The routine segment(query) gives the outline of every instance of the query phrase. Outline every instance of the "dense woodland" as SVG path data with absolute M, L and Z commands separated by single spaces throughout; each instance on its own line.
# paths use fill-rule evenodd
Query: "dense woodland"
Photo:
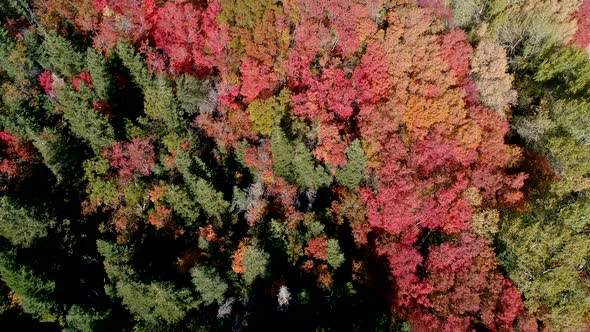
M 0 0 L 0 329 L 7 331 L 155 331 L 585 331 L 590 329 L 590 107 L 590 0 L 563 0 Z

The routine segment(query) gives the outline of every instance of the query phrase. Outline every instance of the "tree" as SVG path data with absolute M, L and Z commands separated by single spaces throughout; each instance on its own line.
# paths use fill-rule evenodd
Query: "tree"
M 81 30 L 85 32 L 91 31 L 96 29 L 99 21 L 99 11 L 104 8 L 95 8 L 93 1 L 83 0 L 78 0 L 71 2 L 58 0 L 56 1 L 44 1 L 36 1 L 34 7 L 35 13 L 43 27 L 53 30 L 57 30 L 65 19 Z
M 109 69 L 106 60 L 93 49 L 89 48 L 88 47 L 86 55 L 86 60 L 89 73 L 92 78 L 92 84 L 96 92 L 98 97 L 103 100 L 107 100 L 109 98 L 110 92 L 112 88 L 112 79 L 108 70 Z
M 35 241 L 48 235 L 48 229 L 56 222 L 45 216 L 46 220 L 40 220 L 33 212 L 22 206 L 20 206 L 13 200 L 5 196 L 0 198 L 0 235 L 9 240 L 12 245 L 22 247 L 31 247 Z
M 189 194 L 189 190 L 185 188 L 173 185 L 166 187 L 165 200 L 169 205 L 174 213 L 178 215 L 183 218 L 186 222 L 191 223 L 195 222 L 200 215 L 200 211 L 199 207 Z
M 481 0 L 466 0 L 468 1 L 453 0 L 451 4 L 453 19 L 454 23 L 462 27 L 466 27 L 474 23 L 478 23 L 483 15 L 486 8 L 485 3 Z
M 107 328 L 107 321 L 109 318 L 109 311 L 103 312 L 98 311 L 91 307 L 87 307 L 78 305 L 72 305 L 70 308 L 66 317 L 66 324 L 65 331 L 80 332 L 86 332 L 106 330 Z
M 546 58 L 542 62 L 535 73 L 534 80 L 540 82 L 551 82 L 556 83 L 556 88 L 557 92 L 565 93 L 574 95 L 585 90 L 590 82 L 590 77 L 588 73 L 590 69 L 590 63 L 584 51 L 578 48 L 562 48 L 551 54 Z
M 143 89 L 145 89 L 151 85 L 152 77 L 151 73 L 150 73 L 140 55 L 134 50 L 132 46 L 125 42 L 122 41 L 116 44 L 116 50 L 117 54 L 121 59 L 123 63 L 128 69 L 134 82 L 138 85 Z
M 354 140 L 346 151 L 347 161 L 346 165 L 336 173 L 336 180 L 339 184 L 344 186 L 351 190 L 357 187 L 360 183 L 365 174 L 367 165 L 367 159 L 363 151 L 359 140 Z
M 224 293 L 227 291 L 228 286 L 220 277 L 217 272 L 216 272 L 210 268 L 199 266 L 194 266 L 191 270 L 192 281 L 198 291 L 201 295 L 202 299 L 205 304 L 211 304 L 215 302 L 221 305 L 225 299 Z
M 63 77 L 69 78 L 81 72 L 84 63 L 82 55 L 76 51 L 72 44 L 65 38 L 55 33 L 50 33 L 46 35 L 41 47 L 42 53 L 45 58 L 43 59 L 48 67 L 48 69 Z
M 334 66 L 324 68 L 320 77 L 310 77 L 310 80 L 305 82 L 308 88 L 304 93 L 294 94 L 292 98 L 295 114 L 308 117 L 312 120 L 322 116 L 328 116 L 323 113 L 333 112 L 341 118 L 346 119 L 353 115 L 353 102 L 355 102 L 357 94 L 352 79 L 347 78 L 345 72 L 341 69 Z M 330 93 L 328 93 L 333 90 L 341 91 L 340 95 L 337 97 Z
M 290 142 L 282 131 L 278 128 L 273 130 L 271 142 L 271 148 L 273 164 L 273 169 L 275 174 L 283 178 L 289 182 L 294 183 L 302 187 L 307 188 L 317 189 L 328 184 L 331 180 L 329 176 L 322 166 L 315 166 L 312 155 L 302 142 Z
M 158 8 L 155 17 L 153 18 L 154 26 L 153 36 L 156 50 L 162 50 L 169 60 L 169 71 L 173 73 L 190 73 L 198 75 L 208 75 L 216 63 L 216 58 L 221 56 L 229 38 L 226 25 L 217 25 L 216 18 L 221 8 L 218 2 L 210 2 L 205 10 L 198 9 L 190 3 L 176 3 L 170 2 Z
M 317 259 L 326 261 L 328 258 L 328 240 L 326 236 L 320 236 L 322 237 L 313 238 L 309 240 L 307 246 L 305 250 L 306 255 L 312 256 Z
M 430 284 L 433 288 L 431 297 L 433 308 L 437 311 L 460 316 L 467 314 L 477 315 L 481 309 L 480 317 L 484 325 L 490 329 L 503 328 L 511 328 L 517 316 L 523 311 L 524 307 L 518 292 L 511 282 L 505 279 L 495 270 L 496 264 L 491 251 L 482 240 L 464 233 L 457 243 L 445 243 L 438 247 L 433 248 L 426 263 L 426 269 L 430 275 Z M 463 324 L 469 322 L 463 320 Z
M 260 249 L 255 245 L 248 245 L 244 253 L 242 265 L 244 270 L 243 271 L 244 280 L 245 280 L 247 284 L 251 284 L 259 277 L 263 277 L 266 272 L 269 258 L 268 254 Z
M 325 162 L 329 166 L 336 167 L 343 166 L 346 162 L 346 158 L 345 154 L 346 148 L 346 143 L 343 138 L 338 126 L 328 122 L 322 122 L 317 125 L 318 139 L 318 144 L 313 151 L 314 156 L 319 160 Z
M 15 292 L 24 311 L 37 317 L 49 320 L 55 320 L 54 313 L 56 309 L 56 303 L 54 302 L 55 282 L 38 273 L 29 267 L 18 263 L 14 252 L 5 252 L 0 255 L 0 275 L 2 280 L 9 288 Z
M 137 315 L 147 322 L 154 324 L 163 321 L 167 323 L 174 323 L 180 321 L 186 314 L 187 306 L 183 298 L 186 292 L 179 292 L 170 285 L 166 283 L 154 282 L 147 284 L 131 281 L 121 281 L 116 284 L 117 293 L 122 299 L 122 303 L 129 308 L 131 312 Z
M 97 242 L 98 250 L 105 260 L 105 268 L 111 284 L 108 288 L 111 296 L 121 298 L 121 303 L 127 307 L 129 311 L 149 323 L 155 325 L 160 322 L 173 323 L 177 322 L 185 317 L 188 309 L 198 306 L 187 289 L 175 289 L 172 283 L 154 281 L 147 283 L 141 282 L 135 272 L 127 265 L 133 254 L 115 244 L 101 240 Z
M 96 153 L 99 153 L 102 149 L 114 142 L 114 130 L 105 115 L 99 113 L 92 108 L 88 95 L 89 89 L 83 89 L 81 93 L 66 85 L 63 85 L 57 89 L 57 98 L 59 109 L 63 111 L 63 116 L 68 122 L 73 133 L 77 136 L 85 140 Z
M 441 37 L 441 50 L 442 56 L 446 59 L 450 67 L 454 72 L 459 82 L 466 78 L 469 75 L 470 65 L 469 61 L 473 53 L 473 50 L 470 44 L 468 43 L 466 33 L 459 29 L 454 29 Z
M 545 308 L 551 308 L 546 319 L 554 328 L 567 331 L 579 329 L 587 323 L 585 318 L 590 309 L 586 301 L 587 293 L 585 287 L 586 279 L 583 275 L 585 269 L 585 263 L 589 253 L 588 245 L 589 239 L 583 233 L 583 229 L 587 226 L 588 198 L 586 193 L 576 197 L 565 197 L 561 199 L 551 199 L 549 205 L 533 206 L 536 212 L 511 215 L 505 221 L 499 234 L 501 240 L 506 247 L 501 257 L 509 276 L 523 293 L 527 307 L 533 313 L 541 312 Z
M 96 10 L 101 11 L 105 14 L 99 24 L 98 28 L 98 32 L 93 39 L 93 43 L 96 48 L 103 51 L 109 50 L 115 47 L 118 42 L 127 42 L 133 44 L 140 42 L 152 29 L 152 19 L 156 10 L 156 2 L 151 0 L 141 2 L 120 0 L 114 1 L 97 1 L 93 2 Z
M 535 73 L 535 81 L 545 88 L 550 84 L 555 84 L 552 90 L 555 97 L 553 101 L 543 98 L 537 112 L 517 118 L 515 122 L 515 127 L 519 134 L 528 142 L 531 149 L 538 151 L 548 156 L 554 168 L 563 178 L 559 185 L 553 186 L 558 190 L 562 190 L 566 193 L 572 190 L 579 191 L 588 187 L 587 181 L 583 177 L 589 172 L 588 161 L 589 152 L 585 143 L 587 132 L 584 119 L 587 112 L 587 103 L 579 97 L 588 84 L 587 70 L 589 62 L 583 52 L 576 48 L 563 48 L 551 53 L 544 61 L 538 64 L 538 69 Z
M 240 67 L 241 79 L 244 82 L 240 90 L 240 94 L 244 96 L 244 101 L 248 103 L 251 102 L 259 96 L 263 98 L 271 94 L 273 89 L 278 85 L 279 78 L 278 75 L 268 68 L 249 59 L 245 59 Z
M 9 131 L 0 131 L 0 148 L 2 148 L 2 158 L 0 161 L 0 172 L 10 177 L 15 177 L 22 173 L 25 173 L 27 164 L 31 164 L 34 160 L 34 152 L 31 145 L 21 138 L 13 136 Z
M 506 72 L 507 66 L 505 50 L 499 45 L 490 40 L 484 39 L 478 45 L 475 49 L 473 57 L 471 60 L 471 73 L 478 88 L 483 104 L 495 109 L 499 114 L 504 115 L 508 106 L 516 103 L 517 94 L 512 88 L 513 77 Z
M 263 135 L 270 135 L 273 128 L 279 124 L 281 119 L 285 115 L 289 100 L 290 95 L 288 90 L 284 89 L 281 92 L 278 98 L 273 97 L 265 100 L 257 99 L 248 104 L 246 111 L 249 113 L 249 117 L 253 131 Z
M 55 94 L 55 90 L 52 85 L 53 85 L 53 74 L 49 71 L 45 71 L 39 75 L 38 79 L 39 83 L 47 95 L 53 95 Z
M 124 143 L 117 142 L 102 151 L 102 156 L 108 159 L 112 168 L 117 170 L 119 177 L 124 181 L 129 181 L 138 176 L 147 176 L 151 173 L 155 159 L 153 147 L 148 139 L 133 138 L 130 142 Z
M 78 142 L 74 142 L 64 135 L 53 129 L 47 129 L 40 133 L 32 134 L 32 143 L 43 159 L 44 164 L 53 174 L 59 182 L 64 181 L 78 181 L 82 177 L 81 160 L 80 156 L 73 156 L 67 152 L 72 151 L 79 147 Z M 69 177 L 74 174 L 79 176 L 73 178 Z
M 344 255 L 342 254 L 340 246 L 337 239 L 329 239 L 327 242 L 327 261 L 330 266 L 335 269 L 337 269 L 344 263 L 345 259 Z
M 584 1 L 578 10 L 575 14 L 575 16 L 577 23 L 577 29 L 573 38 L 574 42 L 579 46 L 583 48 L 587 47 L 590 42 L 588 38 L 590 26 L 590 18 L 589 14 L 590 10 L 590 1 Z
M 187 117 L 192 116 L 197 113 L 212 113 L 216 110 L 218 93 L 212 81 L 200 80 L 192 76 L 186 75 L 181 75 L 176 81 L 176 97 L 179 103 L 179 106 Z
M 177 167 L 184 178 L 191 192 L 194 196 L 196 201 L 207 215 L 215 218 L 220 219 L 222 214 L 229 208 L 229 203 L 223 199 L 223 193 L 216 191 L 214 187 L 208 181 L 193 174 L 190 168 L 192 163 L 188 154 L 180 152 L 177 158 Z

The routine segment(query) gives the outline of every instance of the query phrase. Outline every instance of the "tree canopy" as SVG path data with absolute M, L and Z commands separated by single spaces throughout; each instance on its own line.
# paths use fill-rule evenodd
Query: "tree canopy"
M 0 0 L 0 319 L 32 331 L 256 331 L 273 326 L 306 331 L 576 331 L 590 329 L 590 236 L 590 55 L 590 0 L 452 0 L 391 1 L 387 0 L 276 1 L 252 0 L 26 0 Z

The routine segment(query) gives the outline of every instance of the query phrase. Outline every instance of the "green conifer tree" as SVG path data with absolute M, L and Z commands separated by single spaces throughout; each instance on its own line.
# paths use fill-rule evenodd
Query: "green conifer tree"
M 0 236 L 9 240 L 12 245 L 23 247 L 31 247 L 37 239 L 47 236 L 49 227 L 55 223 L 52 219 L 41 221 L 29 210 L 21 206 L 6 196 L 0 197 Z
M 205 304 L 210 304 L 215 303 L 222 304 L 225 298 L 224 293 L 227 291 L 228 287 L 227 283 L 219 276 L 217 272 L 210 268 L 197 265 L 191 269 L 192 281 Z
M 106 100 L 109 98 L 112 87 L 111 77 L 108 69 L 109 69 L 105 59 L 100 55 L 92 48 L 87 48 L 86 59 L 87 67 L 92 79 L 92 83 L 98 97 L 102 100 Z
M 354 140 L 346 150 L 347 164 L 336 173 L 336 179 L 337 183 L 351 190 L 359 186 L 365 173 L 368 161 L 364 153 L 359 140 Z
M 262 277 L 266 273 L 269 257 L 267 253 L 260 249 L 255 245 L 249 245 L 245 251 L 243 264 L 245 272 L 244 273 L 244 279 L 247 284 L 252 284 L 257 277 Z
M 303 143 L 299 141 L 291 142 L 279 128 L 275 128 L 272 133 L 271 146 L 271 150 L 273 161 L 273 171 L 279 176 L 294 184 L 307 189 L 317 189 L 331 183 L 331 176 L 328 174 L 323 166 L 315 166 L 313 157 L 311 153 Z
M 48 70 L 49 70 L 67 78 L 69 78 L 82 72 L 84 61 L 83 55 L 76 51 L 70 41 L 54 32 L 50 32 L 45 35 L 41 48 L 43 57 L 41 60 Z

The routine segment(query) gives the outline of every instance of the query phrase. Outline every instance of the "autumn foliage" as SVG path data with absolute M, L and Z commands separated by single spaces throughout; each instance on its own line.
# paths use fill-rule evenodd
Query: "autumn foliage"
M 21 138 L 13 136 L 9 131 L 0 131 L 0 146 L 1 150 L 0 169 L 1 174 L 11 177 L 19 176 L 17 175 L 24 173 L 23 167 L 25 167 L 34 159 L 34 149 L 29 142 L 25 141 Z
M 577 22 L 577 29 L 574 35 L 573 40 L 579 47 L 586 48 L 590 43 L 590 1 L 583 1 L 583 3 L 575 14 L 575 18 Z
M 548 81 L 574 77 L 566 68 L 531 59 L 531 65 L 557 68 L 548 75 L 517 76 L 520 46 L 508 47 L 515 32 L 507 29 L 508 18 L 490 25 L 477 26 L 484 15 L 504 11 L 498 1 L 478 6 L 481 1 L 287 0 L 178 0 L 36 0 L 27 19 L 32 26 L 15 30 L 16 20 L 0 32 L 0 81 L 3 90 L 0 141 L 0 172 L 9 184 L 33 161 L 41 162 L 50 179 L 48 192 L 67 194 L 67 208 L 30 208 L 30 218 L 45 213 L 67 221 L 46 223 L 39 232 L 62 234 L 80 227 L 93 240 L 86 254 L 94 271 L 102 272 L 87 296 L 104 307 L 58 305 L 28 310 L 39 317 L 52 317 L 72 330 L 99 329 L 79 321 L 118 316 L 126 309 L 132 318 L 124 330 L 168 330 L 183 326 L 228 329 L 257 328 L 258 309 L 288 315 L 319 309 L 302 330 L 323 330 L 323 316 L 348 315 L 350 302 L 363 313 L 364 322 L 349 324 L 368 330 L 457 331 L 537 331 L 546 307 L 530 313 L 515 279 L 506 277 L 512 255 L 497 255 L 503 216 L 527 210 L 531 185 L 544 182 L 525 173 L 540 168 L 517 143 L 521 144 L 511 125 L 513 109 L 524 112 L 518 90 Z M 542 136 L 564 131 L 584 143 L 583 129 L 563 130 L 570 118 L 551 123 L 539 121 L 530 129 L 532 146 L 567 144 Z M 585 48 L 590 41 L 590 1 L 584 1 L 575 14 L 578 28 L 573 43 Z M 559 93 L 528 97 L 535 116 L 553 116 L 547 100 L 561 98 Z M 588 106 L 582 96 L 579 104 L 563 106 L 563 115 Z M 85 241 L 68 238 L 68 256 Z M 26 270 L 14 266 L 4 269 L 0 258 L 0 275 Z M 590 86 L 580 78 L 576 97 Z M 13 230 L 0 221 L 0 236 Z M 27 201 L 28 195 L 14 194 L 16 202 Z M 535 37 L 521 32 L 522 44 Z M 558 174 L 545 162 L 546 173 Z M 386 313 L 377 318 L 374 306 Z M 336 321 L 334 330 L 347 330 Z M 281 290 L 280 306 L 273 303 Z M 460 14 L 467 24 L 457 24 Z M 542 153 L 557 153 L 541 147 Z
M 103 150 L 102 155 L 107 158 L 110 162 L 111 167 L 117 171 L 120 178 L 126 181 L 130 180 L 136 176 L 148 176 L 151 172 L 154 161 L 154 154 L 153 147 L 150 143 L 149 139 L 144 139 L 135 138 L 131 142 L 123 143 L 115 143 L 108 149 Z
M 396 282 L 393 291 L 402 315 L 406 313 L 413 324 L 423 324 L 425 329 L 444 329 L 453 326 L 466 329 L 481 318 L 490 329 L 507 328 L 524 309 L 512 285 L 500 275 L 488 243 L 470 231 L 470 221 L 477 208 L 462 194 L 469 189 L 482 197 L 485 206 L 510 205 L 522 200 L 520 189 L 526 176 L 522 174 L 508 175 L 504 169 L 519 160 L 518 150 L 505 144 L 503 138 L 507 131 L 507 124 L 496 112 L 468 98 L 474 88 L 468 79 L 473 51 L 463 31 L 455 29 L 443 34 L 441 24 L 430 9 L 401 6 L 390 14 L 387 34 L 380 33 L 377 25 L 366 10 L 331 16 L 325 13 L 340 13 L 348 5 L 338 2 L 318 6 L 303 2 L 298 13 L 306 24 L 297 25 L 293 45 L 289 50 L 286 71 L 294 115 L 310 120 L 317 128 L 317 144 L 312 152 L 315 158 L 333 167 L 343 167 L 347 162 L 344 152 L 354 137 L 361 137 L 370 162 L 369 170 L 377 176 L 378 190 L 362 187 L 357 190 L 366 209 L 367 223 L 378 237 L 375 250 L 389 261 Z M 240 92 L 246 103 L 273 92 L 283 71 L 271 72 L 269 66 L 245 56 L 240 69 L 242 84 Z M 263 173 L 270 193 L 275 192 L 286 213 L 294 200 L 285 197 L 284 184 L 268 166 L 251 158 L 265 149 L 263 144 L 257 151 L 250 148 L 246 151 L 247 163 Z M 451 253 L 451 248 L 483 256 L 486 260 L 468 259 L 461 263 L 450 257 L 449 270 L 439 269 L 432 263 Z M 317 259 L 326 259 L 326 238 L 321 236 L 310 240 L 305 250 L 306 254 Z M 449 235 L 452 244 L 433 247 L 425 258 L 422 253 L 429 236 L 436 233 Z M 477 270 L 479 283 L 452 291 L 452 283 L 462 284 L 461 276 L 451 271 L 466 273 L 472 269 Z M 361 223 L 354 227 L 359 246 L 365 244 L 368 230 Z M 432 308 L 455 323 L 449 326 L 428 313 Z M 355 40 L 366 41 L 366 49 L 362 50 Z M 486 300 L 475 300 L 479 294 L 488 294 Z M 444 306 L 441 301 L 457 298 Z M 484 312 L 480 311 L 483 303 L 489 303 Z M 347 214 L 340 206 L 336 214 Z M 418 273 L 425 269 L 426 275 Z

